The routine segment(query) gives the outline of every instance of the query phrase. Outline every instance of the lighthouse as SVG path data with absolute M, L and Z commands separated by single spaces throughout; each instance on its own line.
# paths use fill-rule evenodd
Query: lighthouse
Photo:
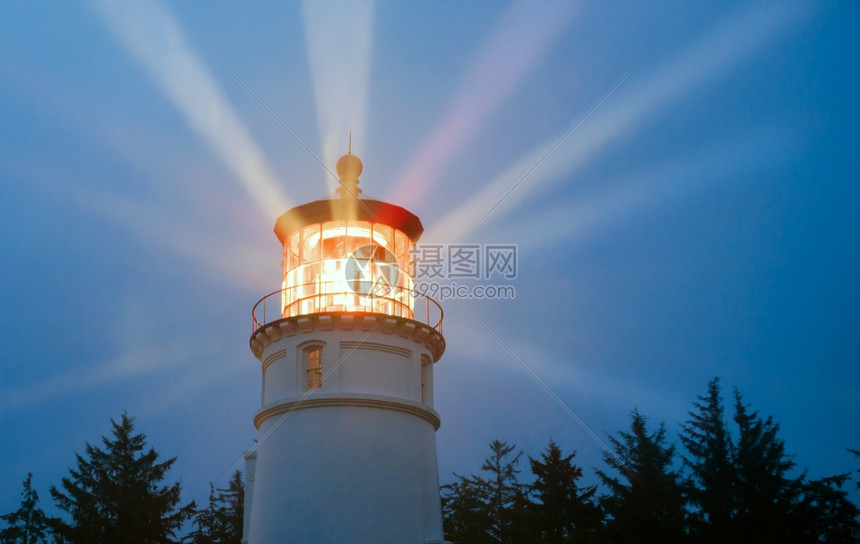
M 254 308 L 250 349 L 261 365 L 262 401 L 253 421 L 259 432 L 256 451 L 246 456 L 245 541 L 250 544 L 443 543 L 435 433 L 441 421 L 433 406 L 433 367 L 443 353 L 442 310 L 436 302 L 414 292 L 412 250 L 423 231 L 419 218 L 400 206 L 360 197 L 361 160 L 350 151 L 336 163 L 340 184 L 336 196 L 291 208 L 277 219 L 274 230 L 283 250 L 281 288 L 261 299 Z

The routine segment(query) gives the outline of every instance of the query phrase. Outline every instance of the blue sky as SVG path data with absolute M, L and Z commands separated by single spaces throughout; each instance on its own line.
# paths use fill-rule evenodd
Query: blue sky
M 493 438 L 508 440 L 535 457 L 551 438 L 590 471 L 600 463 L 600 445 L 524 371 L 511 352 L 600 438 L 627 427 L 633 407 L 675 433 L 711 377 L 720 376 L 727 391 L 737 386 L 756 410 L 779 421 L 788 450 L 813 478 L 858 468 L 844 447 L 860 448 L 860 275 L 857 138 L 858 9 L 853 2 L 527 2 L 415 3 L 261 2 L 249 7 L 222 3 L 148 1 L 129 5 L 104 1 L 5 5 L 0 28 L 0 302 L 0 436 L 0 512 L 17 508 L 20 483 L 30 470 L 44 502 L 83 446 L 109 431 L 109 420 L 127 409 L 162 456 L 179 456 L 172 476 L 182 479 L 187 498 L 205 500 L 210 480 L 221 486 L 256 435 L 251 419 L 259 404 L 259 367 L 248 348 L 253 303 L 279 286 L 279 246 L 271 227 L 286 208 L 330 195 L 331 179 L 305 146 L 331 169 L 353 133 L 353 149 L 364 161 L 363 194 L 406 206 L 423 220 L 427 243 L 517 244 L 519 258 L 515 300 L 444 300 L 447 352 L 436 368 L 436 408 L 443 420 L 437 438 L 441 477 L 478 470 Z

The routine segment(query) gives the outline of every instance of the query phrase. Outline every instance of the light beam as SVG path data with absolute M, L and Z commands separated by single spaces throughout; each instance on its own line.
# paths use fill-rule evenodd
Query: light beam
M 206 67 L 186 39 L 182 30 L 168 7 L 155 0 L 143 0 L 132 2 L 115 2 L 108 0 L 91 0 L 91 5 L 120 44 L 143 66 L 161 90 L 180 112 L 188 124 L 210 147 L 232 172 L 250 198 L 267 216 L 274 218 L 290 207 L 290 203 L 279 187 L 266 158 L 231 107 Z
M 365 124 L 373 29 L 374 1 L 356 2 L 341 0 L 306 0 L 303 4 L 303 13 L 307 52 L 315 98 L 324 164 L 332 171 L 338 157 L 346 151 L 350 131 L 353 136 L 352 141 L 353 153 L 359 154 L 365 141 Z M 329 193 L 333 193 L 339 183 L 327 172 L 323 172 Z
M 690 152 L 686 150 L 676 158 L 649 169 L 625 174 L 622 178 L 605 184 L 607 188 L 581 199 L 560 201 L 550 208 L 541 210 L 540 215 L 523 217 L 497 233 L 503 239 L 527 240 L 529 244 L 520 246 L 520 251 L 534 252 L 562 245 L 567 248 L 593 237 L 600 231 L 646 210 L 652 211 L 659 206 L 668 206 L 673 202 L 692 194 L 702 194 L 704 188 L 713 187 L 770 168 L 784 159 L 795 142 L 786 130 L 758 129 L 727 142 L 719 142 L 706 149 Z
M 405 171 L 399 175 L 394 191 L 388 200 L 410 208 L 421 202 L 438 179 L 438 174 L 474 137 L 494 111 L 508 98 L 531 68 L 543 57 L 570 22 L 578 4 L 574 2 L 561 2 L 536 8 L 533 3 L 521 0 L 510 6 L 486 40 L 480 52 L 467 71 L 464 83 L 440 124 L 429 136 L 410 160 Z
M 688 49 L 684 54 L 663 66 L 652 80 L 641 82 L 642 69 L 631 78 L 632 86 L 623 90 L 628 99 L 600 109 L 564 142 L 563 146 L 547 157 L 516 190 L 505 196 L 507 192 L 560 137 L 548 140 L 523 157 L 463 204 L 436 223 L 424 237 L 429 241 L 452 243 L 475 227 L 476 222 L 494 205 L 498 208 L 481 223 L 481 229 L 504 217 L 538 191 L 545 190 L 553 184 L 569 180 L 573 172 L 595 157 L 611 140 L 631 131 L 648 116 L 697 88 L 725 74 L 734 66 L 747 59 L 797 22 L 808 12 L 806 6 L 754 6 L 719 26 Z

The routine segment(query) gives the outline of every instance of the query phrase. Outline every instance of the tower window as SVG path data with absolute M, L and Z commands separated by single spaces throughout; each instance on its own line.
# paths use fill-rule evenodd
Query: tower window
M 322 351 L 321 347 L 315 346 L 304 349 L 304 353 L 306 376 L 306 389 L 311 389 L 320 388 L 322 384 L 322 363 L 321 359 Z
M 422 355 L 421 360 L 420 376 L 421 380 L 420 394 L 422 403 L 431 407 L 433 402 L 432 395 L 432 361 L 426 355 Z

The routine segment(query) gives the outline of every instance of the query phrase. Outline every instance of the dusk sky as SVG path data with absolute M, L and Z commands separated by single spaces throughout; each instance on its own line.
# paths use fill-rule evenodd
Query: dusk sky
M 209 481 L 223 487 L 257 435 L 251 420 L 260 403 L 260 365 L 248 349 L 253 304 L 280 286 L 280 245 L 272 231 L 276 218 L 292 206 L 330 196 L 335 186 L 329 172 L 349 143 L 364 163 L 362 194 L 404 206 L 423 220 L 426 245 L 516 245 L 517 277 L 443 278 L 438 285 L 513 286 L 515 299 L 442 299 L 447 350 L 435 368 L 435 405 L 443 424 L 437 433 L 440 479 L 478 471 L 493 439 L 506 440 L 536 457 L 551 439 L 576 455 L 591 482 L 607 435 L 628 428 L 634 407 L 655 426 L 664 420 L 674 443 L 694 401 L 715 375 L 721 378 L 727 405 L 736 386 L 753 408 L 779 422 L 787 450 L 811 478 L 853 471 L 860 465 L 844 448 L 860 448 L 860 106 L 860 8 L 856 2 L 619 2 L 339 2 L 331 0 L 240 3 L 94 0 L 90 2 L 4 2 L 0 29 L 0 443 L 0 514 L 18 508 L 22 481 L 30 471 L 46 511 L 55 512 L 47 489 L 68 474 L 76 453 L 110 432 L 110 420 L 127 410 L 162 457 L 179 457 L 168 477 L 182 480 L 184 498 L 206 502 Z

